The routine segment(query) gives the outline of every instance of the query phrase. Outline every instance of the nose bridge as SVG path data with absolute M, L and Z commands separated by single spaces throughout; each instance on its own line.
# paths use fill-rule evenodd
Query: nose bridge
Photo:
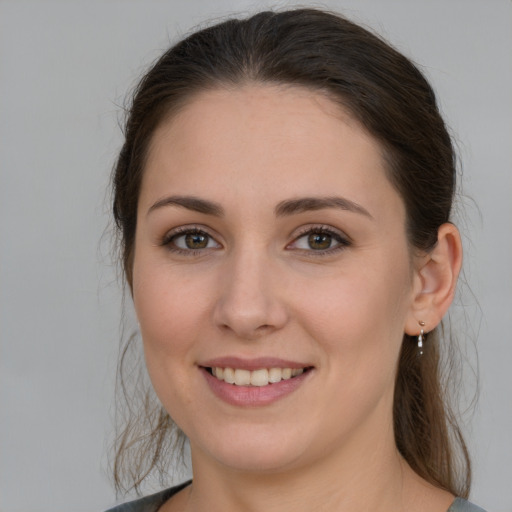
M 215 309 L 215 321 L 221 328 L 230 330 L 242 338 L 249 339 L 257 338 L 263 334 L 281 328 L 286 321 L 286 308 L 277 291 L 279 287 L 278 269 L 274 260 L 269 256 L 269 251 L 255 243 L 243 245 L 234 250 L 226 260 L 221 277 L 220 291 Z

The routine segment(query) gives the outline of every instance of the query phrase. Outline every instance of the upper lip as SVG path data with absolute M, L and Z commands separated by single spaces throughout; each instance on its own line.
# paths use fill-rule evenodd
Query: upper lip
M 273 357 L 263 357 L 248 359 L 232 356 L 228 356 L 211 359 L 200 364 L 200 366 L 211 368 L 215 367 L 224 368 L 230 368 L 250 370 L 251 371 L 266 368 L 285 368 L 298 369 L 310 367 L 313 365 Z

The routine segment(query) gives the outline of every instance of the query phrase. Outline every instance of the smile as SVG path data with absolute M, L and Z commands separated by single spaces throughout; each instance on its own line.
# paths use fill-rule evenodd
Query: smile
M 288 380 L 303 374 L 309 368 L 280 368 L 278 367 L 258 369 L 252 371 L 244 369 L 225 367 L 212 367 L 208 369 L 211 375 L 215 376 L 219 380 L 237 386 L 250 386 L 261 387 L 273 384 L 277 384 L 283 380 Z
M 215 396 L 228 404 L 239 407 L 253 407 L 269 405 L 294 393 L 307 382 L 308 382 L 314 373 L 315 367 L 307 363 L 273 357 L 262 357 L 249 359 L 230 356 L 225 356 L 201 362 L 198 366 L 208 386 Z

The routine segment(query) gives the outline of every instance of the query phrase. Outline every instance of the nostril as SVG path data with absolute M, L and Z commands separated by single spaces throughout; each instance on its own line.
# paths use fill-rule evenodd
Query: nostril
M 247 325 L 242 325 L 238 324 L 232 325 L 225 323 L 219 325 L 220 329 L 225 332 L 229 332 L 237 334 L 240 338 L 249 339 L 256 339 L 266 335 L 272 332 L 276 328 L 269 324 L 265 324 L 254 327 Z

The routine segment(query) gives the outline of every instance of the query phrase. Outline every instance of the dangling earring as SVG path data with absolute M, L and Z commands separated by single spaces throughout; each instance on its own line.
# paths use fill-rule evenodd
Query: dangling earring
M 422 329 L 421 328 L 420 333 L 418 336 L 417 344 L 419 351 L 419 355 L 423 355 L 423 350 L 424 334 L 424 330 Z M 419 325 L 422 327 L 426 326 L 425 325 L 425 322 L 423 321 L 419 321 Z

